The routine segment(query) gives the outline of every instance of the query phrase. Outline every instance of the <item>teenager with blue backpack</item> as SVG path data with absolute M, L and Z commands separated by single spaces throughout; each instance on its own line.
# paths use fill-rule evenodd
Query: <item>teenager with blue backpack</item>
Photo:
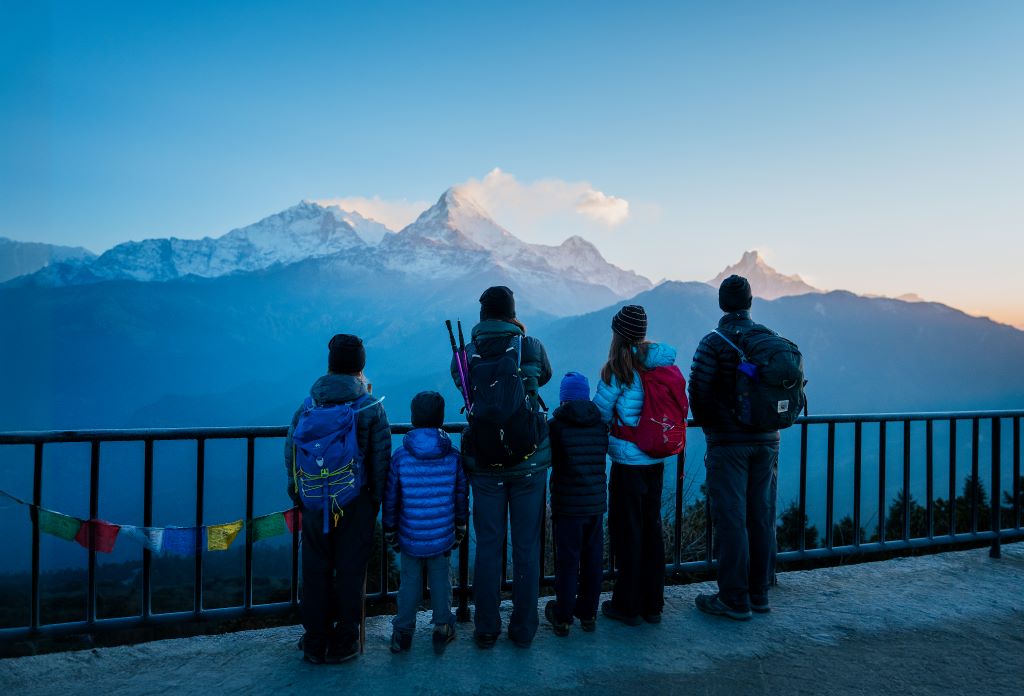
M 506 286 L 488 288 L 480 297 L 480 321 L 472 330 L 472 340 L 465 346 L 465 361 L 457 354 L 451 360 L 451 377 L 468 402 L 468 428 L 463 436 L 462 451 L 473 494 L 473 519 L 476 538 L 476 552 L 474 572 L 475 626 L 474 638 L 479 648 L 493 648 L 502 628 L 499 611 L 506 530 L 511 523 L 513 567 L 513 610 L 508 627 L 508 636 L 517 647 L 530 647 L 539 625 L 537 606 L 539 593 L 541 528 L 545 509 L 546 476 L 552 459 L 546 421 L 538 391 L 553 375 L 543 343 L 526 333 L 524 325 L 516 319 L 514 295 Z
M 609 489 L 609 532 L 617 573 L 612 599 L 602 603 L 602 614 L 630 626 L 660 622 L 663 606 L 665 559 L 662 522 L 662 496 L 665 459 L 684 450 L 688 407 L 685 380 L 675 362 L 676 350 L 667 344 L 646 342 L 647 314 L 640 305 L 626 305 L 613 317 L 609 358 L 602 370 L 594 401 L 604 421 L 610 425 L 609 454 L 612 461 Z
M 289 496 L 302 511 L 302 621 L 305 632 L 302 642 L 305 660 L 315 664 L 336 663 L 355 658 L 359 652 L 359 627 L 366 570 L 372 547 L 374 529 L 388 473 L 391 445 L 390 425 L 380 400 L 371 396 L 363 372 L 366 361 L 365 347 L 359 337 L 339 333 L 329 341 L 328 372 L 312 385 L 310 394 L 294 414 L 284 445 Z

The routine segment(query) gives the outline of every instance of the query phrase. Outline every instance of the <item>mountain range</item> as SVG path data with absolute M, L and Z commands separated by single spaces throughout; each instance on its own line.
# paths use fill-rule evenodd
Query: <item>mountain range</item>
M 24 242 L 0 237 L 0 283 L 25 275 L 31 274 L 45 267 L 64 262 L 90 261 L 96 257 L 93 253 L 82 247 L 68 247 L 36 242 Z

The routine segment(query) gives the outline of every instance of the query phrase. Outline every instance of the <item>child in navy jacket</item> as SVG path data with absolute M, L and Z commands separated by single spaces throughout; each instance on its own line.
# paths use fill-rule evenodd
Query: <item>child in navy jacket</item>
M 560 405 L 554 412 L 549 427 L 552 452 L 551 501 L 554 540 L 556 547 L 556 600 L 546 603 L 545 616 L 558 636 L 567 636 L 574 617 L 579 619 L 584 631 L 594 631 L 603 573 L 603 516 L 606 510 L 606 460 L 609 444 L 608 430 L 596 405 L 591 401 L 589 384 L 585 376 L 571 371 L 563 379 L 560 386 Z
M 451 609 L 450 551 L 460 544 L 466 533 L 468 517 L 467 484 L 459 454 L 442 428 L 444 417 L 444 398 L 436 392 L 421 392 L 412 399 L 411 410 L 413 428 L 393 454 L 383 502 L 383 524 L 387 543 L 401 551 L 400 571 L 401 577 L 391 648 L 393 654 L 409 649 L 416 622 L 416 610 L 422 598 L 423 576 L 428 578 L 434 625 L 433 644 L 435 653 L 442 654 L 448 644 L 455 639 L 454 618 Z

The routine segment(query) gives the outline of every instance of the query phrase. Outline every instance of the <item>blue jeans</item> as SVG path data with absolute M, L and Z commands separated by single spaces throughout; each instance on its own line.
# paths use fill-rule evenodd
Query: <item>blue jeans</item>
M 412 633 L 416 625 L 416 613 L 423 596 L 423 581 L 425 575 L 429 583 L 431 608 L 433 612 L 432 622 L 436 627 L 454 623 L 455 618 L 451 610 L 452 589 L 450 575 L 450 556 L 445 554 L 426 558 L 412 557 L 405 553 L 401 553 L 400 562 L 400 584 L 397 601 L 397 613 L 393 621 L 394 630 L 404 633 Z
M 720 599 L 735 609 L 749 609 L 751 597 L 760 603 L 767 601 L 767 591 L 771 583 L 776 551 L 775 532 L 778 444 L 766 445 L 713 445 L 708 447 L 706 455 L 707 481 L 718 561 L 718 582 Z
M 522 476 L 505 479 L 489 476 L 472 477 L 473 519 L 476 541 L 473 588 L 475 605 L 475 629 L 478 634 L 498 634 L 502 630 L 499 610 L 502 572 L 505 561 L 503 551 L 507 525 L 510 519 L 513 565 L 512 612 L 507 633 L 513 641 L 522 644 L 531 644 L 539 624 L 537 608 L 540 573 L 540 531 L 545 508 L 546 471 Z

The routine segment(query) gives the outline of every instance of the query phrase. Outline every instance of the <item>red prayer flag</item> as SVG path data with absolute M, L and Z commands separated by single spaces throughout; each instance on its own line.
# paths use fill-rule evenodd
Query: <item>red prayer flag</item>
M 301 529 L 302 521 L 302 512 L 297 508 L 293 508 L 284 512 L 285 521 L 290 532 L 294 532 L 296 528 Z
M 113 524 L 100 520 L 90 520 L 83 522 L 75 537 L 75 541 L 85 548 L 90 548 L 90 529 L 92 547 L 97 551 L 105 553 L 111 553 L 120 529 L 118 525 Z

